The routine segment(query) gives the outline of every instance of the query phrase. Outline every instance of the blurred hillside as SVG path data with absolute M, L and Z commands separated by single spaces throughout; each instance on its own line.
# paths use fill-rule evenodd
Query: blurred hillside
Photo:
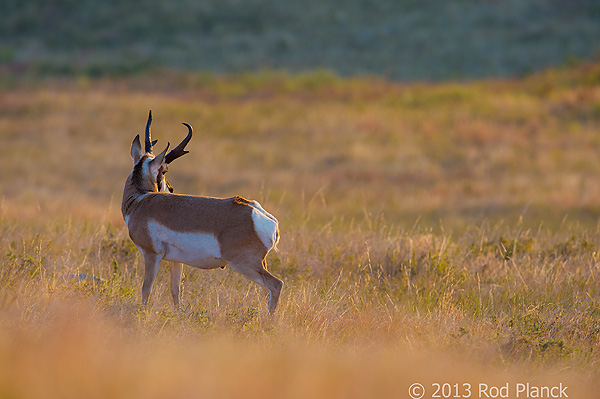
M 127 75 L 162 67 L 227 73 L 261 69 L 281 69 L 295 72 L 318 68 L 329 69 L 342 75 L 374 74 L 397 80 L 439 80 L 521 75 L 577 60 L 596 58 L 600 52 L 600 2 L 593 0 L 459 0 L 444 2 L 433 0 L 394 0 L 372 2 L 355 0 L 341 2 L 317 0 L 294 1 L 276 0 L 184 0 L 135 2 L 118 0 L 30 0 L 26 1 L 6 0 L 0 3 L 0 71 L 28 75 Z

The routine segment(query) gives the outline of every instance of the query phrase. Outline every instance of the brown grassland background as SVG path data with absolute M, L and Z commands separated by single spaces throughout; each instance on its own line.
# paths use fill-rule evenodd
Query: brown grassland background
M 107 79 L 53 79 L 5 86 L 0 93 L 1 182 L 0 235 L 0 396 L 7 398 L 311 397 L 315 398 L 408 397 L 408 387 L 416 381 L 426 386 L 426 398 L 432 397 L 432 383 L 473 384 L 473 397 L 478 397 L 477 384 L 501 385 L 523 382 L 540 385 L 567 385 L 570 398 L 596 398 L 600 373 L 600 157 L 600 63 L 591 62 L 564 69 L 553 69 L 520 79 L 483 80 L 466 83 L 404 84 L 371 78 L 339 78 L 324 71 L 292 75 L 270 72 L 225 76 L 164 71 L 157 76 Z M 196 131 L 187 155 L 171 165 L 168 177 L 177 192 L 215 196 L 241 195 L 258 200 L 281 221 L 280 251 L 268 255 L 269 270 L 286 281 L 277 314 L 268 318 L 262 291 L 228 269 L 207 271 L 185 268 L 183 306 L 177 313 L 170 306 L 167 267 L 162 267 L 149 307 L 139 306 L 143 263 L 130 240 L 120 214 L 121 188 L 132 167 L 128 149 L 135 134 L 142 133 L 149 108 L 154 113 L 153 132 L 159 147 L 180 142 L 187 131 L 180 122 L 190 122 Z M 94 274 L 102 281 L 70 279 L 73 273 Z

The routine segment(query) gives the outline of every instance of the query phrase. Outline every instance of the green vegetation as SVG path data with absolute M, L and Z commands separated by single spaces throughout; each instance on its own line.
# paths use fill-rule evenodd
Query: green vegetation
M 358 0 L 336 1 L 226 0 L 196 1 L 190 0 L 127 2 L 113 0 L 51 1 L 34 0 L 22 1 L 7 0 L 0 3 L 0 63 L 6 69 L 33 75 L 61 75 L 114 76 L 131 75 L 161 67 L 229 73 L 273 69 L 299 72 L 321 67 L 343 75 L 376 75 L 398 80 L 470 79 L 484 77 L 521 75 L 549 67 L 599 56 L 600 6 L 596 0 L 563 1 L 559 0 L 459 0 L 443 2 L 435 0 L 392 0 L 369 2 Z

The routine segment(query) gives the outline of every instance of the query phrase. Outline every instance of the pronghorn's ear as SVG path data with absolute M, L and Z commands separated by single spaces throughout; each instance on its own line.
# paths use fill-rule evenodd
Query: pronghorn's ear
M 133 141 L 132 143 L 131 150 L 131 156 L 133 160 L 134 165 L 136 165 L 140 159 L 143 154 L 142 153 L 140 139 L 138 134 Z
M 170 143 L 168 143 L 167 146 L 163 152 L 162 152 L 153 159 L 150 161 L 149 166 L 150 173 L 155 177 L 157 176 L 158 172 L 162 167 L 163 170 L 166 166 L 165 155 L 169 149 Z

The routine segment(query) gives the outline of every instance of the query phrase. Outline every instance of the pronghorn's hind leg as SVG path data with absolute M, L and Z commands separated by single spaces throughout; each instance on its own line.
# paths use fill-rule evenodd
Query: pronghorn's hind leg
M 179 310 L 180 302 L 180 290 L 182 273 L 183 265 L 182 263 L 174 262 L 170 262 L 170 276 L 171 292 L 173 300 L 175 310 Z
M 266 268 L 266 259 L 263 259 L 262 264 L 263 267 L 259 270 L 259 272 L 263 278 L 264 284 L 268 288 L 270 298 L 269 303 L 269 312 L 273 313 L 278 303 L 279 298 L 283 285 L 283 281 L 282 281 L 271 274 Z
M 277 305 L 283 284 L 284 283 L 266 270 L 266 261 L 264 258 L 262 261 L 248 262 L 231 262 L 230 265 L 232 269 L 238 272 L 246 277 L 262 286 L 269 294 L 270 299 L 268 309 L 270 313 L 273 313 Z
M 162 260 L 162 256 L 157 254 L 149 253 L 144 253 L 145 265 L 145 270 L 144 279 L 142 287 L 142 304 L 147 305 L 153 284 L 155 280 L 158 273 L 160 261 Z

